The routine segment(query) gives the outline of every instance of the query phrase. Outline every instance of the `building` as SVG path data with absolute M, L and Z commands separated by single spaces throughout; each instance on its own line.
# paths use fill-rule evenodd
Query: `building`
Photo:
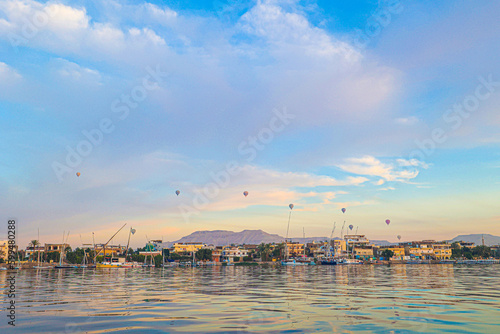
M 8 257 L 9 253 L 9 241 L 7 240 L 3 240 L 5 241 L 0 241 L 0 258 L 7 262 Z M 17 252 L 17 246 L 14 246 L 14 252 Z
M 212 261 L 217 262 L 222 262 L 223 247 L 221 246 L 217 246 L 212 249 Z
M 472 242 L 458 241 L 458 245 L 462 248 L 466 247 L 469 248 L 474 248 L 475 246 L 476 245 Z
M 36 246 L 30 246 L 26 247 L 25 256 L 26 257 L 30 258 L 33 254 L 37 254 L 39 251 L 41 255 L 45 252 L 45 247 L 40 245 Z
M 189 253 L 196 252 L 201 249 L 206 247 L 206 245 L 200 242 L 188 242 L 184 243 L 174 243 L 173 248 L 174 246 L 174 252 L 179 253 Z
M 364 236 L 366 235 L 345 235 L 344 237 L 344 241 L 345 241 L 349 249 L 355 248 L 358 247 L 362 248 L 369 245 L 370 244 L 369 240 Z
M 433 244 L 432 247 L 434 251 L 434 258 L 437 260 L 447 260 L 451 258 L 452 252 L 451 248 L 449 244 Z
M 99 256 L 106 256 L 117 257 L 120 255 L 124 255 L 126 252 L 126 246 L 116 245 L 106 245 L 104 249 L 104 244 L 96 244 L 95 246 L 96 254 Z
M 290 257 L 303 256 L 305 248 L 304 250 L 304 246 L 306 245 L 297 242 L 293 242 L 289 241 L 286 245 L 286 249 L 288 253 L 287 256 Z
M 355 258 L 362 259 L 366 260 L 371 259 L 374 257 L 374 251 L 373 247 L 367 246 L 363 248 L 357 247 L 354 248 L 354 254 Z
M 431 245 L 430 245 L 426 243 L 414 243 L 412 246 L 408 247 L 407 251 L 410 258 L 418 259 L 421 260 L 430 259 L 434 258 L 434 250 Z
M 222 250 L 222 259 L 229 262 L 235 262 L 235 258 L 237 258 L 237 261 L 241 261 L 244 257 L 248 256 L 248 250 L 247 250 L 240 246 L 241 247 L 231 246 L 224 246 Z
M 44 251 L 48 253 L 49 252 L 61 252 L 64 246 L 68 247 L 70 245 L 66 244 L 47 244 L 47 242 L 44 246 L 45 250 Z
M 152 256 L 161 255 L 162 251 L 161 245 L 161 241 L 158 242 L 158 240 L 152 240 L 149 244 L 148 242 L 144 248 L 144 251 L 139 251 L 140 256 L 141 255 L 148 256 Z

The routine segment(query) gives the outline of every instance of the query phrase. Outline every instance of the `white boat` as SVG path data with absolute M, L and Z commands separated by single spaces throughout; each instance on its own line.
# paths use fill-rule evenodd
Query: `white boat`
M 353 259 L 345 258 L 337 261 L 337 264 L 340 265 L 346 265 L 359 264 L 363 264 L 363 262 L 362 261 L 358 259 Z
M 281 265 L 286 266 L 306 266 L 310 264 L 306 262 L 299 262 L 294 259 L 292 259 L 285 261 L 281 261 Z

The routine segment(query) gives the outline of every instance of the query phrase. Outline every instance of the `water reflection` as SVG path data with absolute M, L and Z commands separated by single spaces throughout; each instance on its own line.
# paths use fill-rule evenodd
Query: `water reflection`
M 128 330 L 139 333 L 148 332 L 283 332 L 287 331 L 308 332 L 312 331 L 345 333 L 357 331 L 381 332 L 426 332 L 459 331 L 494 333 L 499 325 L 500 294 L 497 289 L 500 279 L 497 266 L 409 265 L 387 266 L 218 267 L 196 268 L 137 268 L 129 269 L 29 270 L 19 271 L 17 285 L 17 328 L 26 333 L 51 332 L 78 332 L 101 333 L 112 330 Z M 6 272 L 0 272 L 1 289 L 6 290 Z M 0 326 L 0 331 L 7 328 L 5 320 Z

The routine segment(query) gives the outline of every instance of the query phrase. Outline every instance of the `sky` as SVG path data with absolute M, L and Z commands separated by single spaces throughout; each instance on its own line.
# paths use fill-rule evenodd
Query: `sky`
M 7 238 L 7 219 L 17 219 L 17 240 L 23 248 L 40 233 L 41 243 L 61 242 L 63 232 L 69 233 L 69 242 L 73 247 L 94 241 L 103 243 L 124 224 L 128 224 L 112 242 L 126 245 L 129 228 L 137 229 L 130 244 L 141 248 L 148 239 L 176 240 L 197 230 L 260 230 L 285 236 L 291 203 L 290 236 L 329 236 L 335 222 L 337 237 L 345 220 L 371 239 L 401 240 L 450 239 L 460 234 L 485 233 L 500 235 L 500 112 L 500 26 L 498 1 L 313 0 L 115 1 L 62 1 L 0 0 L 0 217 L 5 227 L 0 229 L 0 239 Z

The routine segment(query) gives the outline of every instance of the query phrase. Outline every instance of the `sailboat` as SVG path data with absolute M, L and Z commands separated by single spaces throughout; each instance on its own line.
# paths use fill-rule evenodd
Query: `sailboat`
M 120 268 L 124 267 L 124 263 L 117 262 L 113 262 L 112 260 L 113 258 L 111 257 L 109 262 L 105 261 L 101 263 L 97 263 L 96 262 L 97 257 L 103 250 L 104 252 L 104 260 L 106 256 L 106 252 L 105 249 L 109 242 L 126 226 L 126 222 L 103 246 L 99 252 L 95 252 L 94 263 L 96 263 L 96 264 L 96 268 Z
M 308 265 L 307 263 L 299 262 L 294 259 L 289 259 L 288 254 L 288 237 L 290 222 L 291 214 L 294 206 L 295 205 L 291 204 L 289 206 L 290 210 L 287 228 L 287 231 L 285 241 L 285 259 L 281 261 L 281 265 L 286 266 L 306 265 Z
M 34 266 L 35 269 L 48 269 L 52 267 L 46 266 L 41 266 L 40 263 L 40 251 L 38 251 L 37 266 Z M 38 236 L 37 243 L 40 244 L 39 232 L 39 228 L 38 230 Z M 36 247 L 34 247 L 34 252 L 36 249 Z
M 63 231 L 63 242 L 60 257 L 59 261 L 59 265 L 56 265 L 55 268 L 58 269 L 67 269 L 78 268 L 78 266 L 68 264 L 63 261 L 64 256 L 65 258 L 65 253 L 66 243 L 69 236 L 69 230 L 68 233 L 66 237 L 66 241 L 65 242 L 64 235 L 65 234 Z

